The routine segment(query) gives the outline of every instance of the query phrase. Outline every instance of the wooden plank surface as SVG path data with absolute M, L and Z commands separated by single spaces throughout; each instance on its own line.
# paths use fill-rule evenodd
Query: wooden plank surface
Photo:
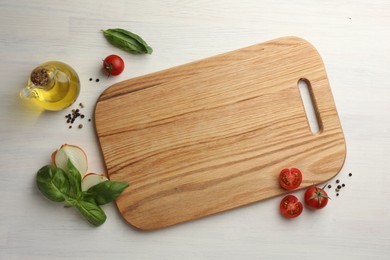
M 328 180 L 338 173 L 344 163 L 346 152 L 344 139 L 323 63 L 315 48 L 301 38 L 285 37 L 163 71 L 117 83 L 106 90 L 98 100 L 95 112 L 95 124 L 110 180 L 129 182 L 130 186 L 116 201 L 120 212 L 129 223 L 141 229 L 157 229 L 241 206 L 285 193 L 278 185 L 277 176 L 283 167 L 297 167 L 304 173 L 301 188 Z M 320 126 L 320 132 L 313 134 L 309 127 L 298 86 L 300 79 L 306 80 L 311 87 L 312 96 Z

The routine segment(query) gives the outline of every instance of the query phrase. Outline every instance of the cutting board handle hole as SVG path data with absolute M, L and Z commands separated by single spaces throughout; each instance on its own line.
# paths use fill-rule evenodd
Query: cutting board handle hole
M 308 123 L 310 127 L 310 129 L 313 134 L 317 134 L 320 132 L 319 117 L 318 113 L 315 111 L 319 111 L 318 110 L 315 104 L 313 94 L 312 88 L 310 83 L 308 79 L 303 78 L 298 81 L 298 85 L 301 97 L 305 110 Z

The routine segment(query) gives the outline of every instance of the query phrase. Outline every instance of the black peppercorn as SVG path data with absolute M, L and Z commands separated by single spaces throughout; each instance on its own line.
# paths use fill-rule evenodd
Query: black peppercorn
M 352 173 L 349 173 L 349 176 L 352 176 Z
M 80 117 L 82 119 L 86 116 L 81 113 L 81 109 L 85 108 L 84 107 L 84 104 L 80 102 L 79 104 L 79 108 L 72 109 L 70 113 L 65 116 L 66 120 L 66 123 L 70 124 L 74 124 L 77 119 L 78 118 Z M 83 126 L 84 125 L 80 124 L 79 123 L 78 128 L 82 128 Z M 70 125 L 69 128 L 72 128 Z

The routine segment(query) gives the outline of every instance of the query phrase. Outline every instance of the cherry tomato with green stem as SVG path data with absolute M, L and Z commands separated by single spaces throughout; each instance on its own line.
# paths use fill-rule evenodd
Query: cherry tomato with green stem
M 125 65 L 123 59 L 117 55 L 112 54 L 112 55 L 107 56 L 103 61 L 103 71 L 106 75 L 111 76 L 116 76 L 122 73 L 125 67 Z
M 325 190 L 326 184 L 323 188 L 319 188 L 315 186 L 308 188 L 305 193 L 304 196 L 305 203 L 308 208 L 313 209 L 321 209 L 325 207 L 327 205 L 329 198 Z

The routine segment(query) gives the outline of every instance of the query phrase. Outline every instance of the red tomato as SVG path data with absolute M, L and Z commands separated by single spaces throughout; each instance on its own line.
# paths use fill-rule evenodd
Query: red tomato
M 281 170 L 279 177 L 279 182 L 281 187 L 287 190 L 291 190 L 295 189 L 299 187 L 302 181 L 302 174 L 299 169 L 295 168 L 287 169 L 288 168 Z
M 324 189 L 326 185 L 322 189 L 317 187 L 311 187 L 306 190 L 305 195 L 304 194 L 305 203 L 309 208 L 314 209 L 321 209 L 325 207 L 327 205 L 329 197 L 328 196 Z
M 121 57 L 120 57 L 116 55 L 108 55 L 103 61 L 103 71 L 109 76 L 115 76 L 121 74 L 123 71 L 125 66 L 124 62 Z
M 280 211 L 283 216 L 287 218 L 293 218 L 297 217 L 301 214 L 303 210 L 303 206 L 301 202 L 298 199 L 298 198 L 292 195 L 286 195 L 282 200 L 280 204 Z

